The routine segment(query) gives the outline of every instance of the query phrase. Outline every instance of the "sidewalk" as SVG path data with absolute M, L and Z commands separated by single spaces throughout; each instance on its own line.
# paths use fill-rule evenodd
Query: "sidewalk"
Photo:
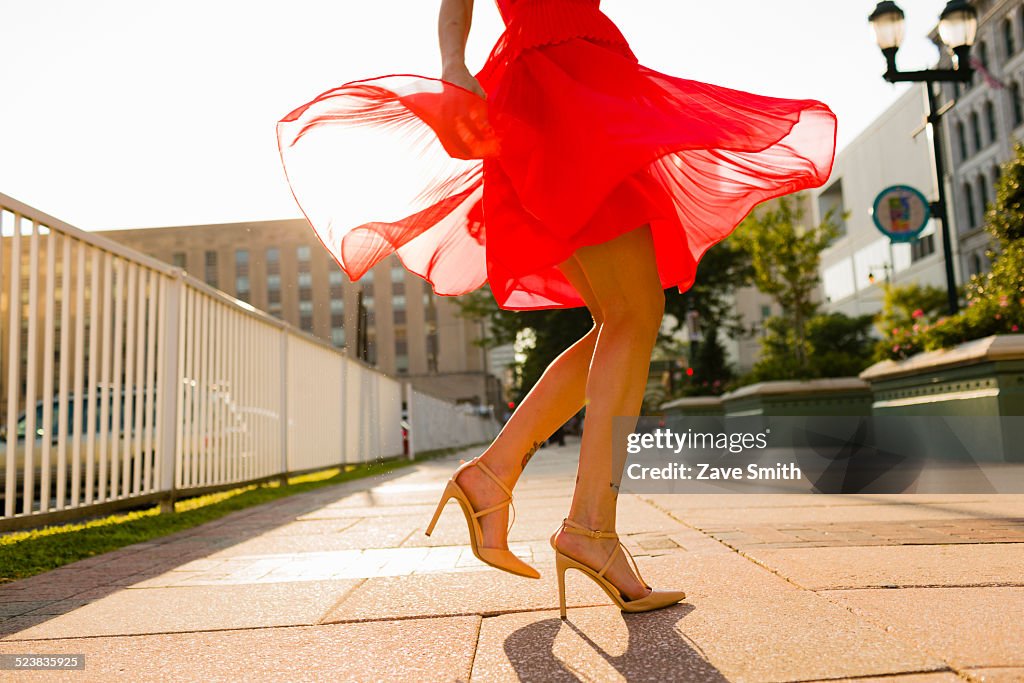
M 85 654 L 85 671 L 0 673 L 0 680 L 139 681 L 157 680 L 464 681 L 805 681 L 845 679 L 932 683 L 1024 680 L 1024 496 L 868 496 L 720 495 L 621 497 L 619 527 L 647 579 L 655 586 L 684 588 L 689 598 L 678 606 L 647 614 L 623 615 L 591 581 L 568 573 L 569 621 L 561 623 L 549 536 L 567 512 L 578 444 L 538 451 L 517 490 L 512 547 L 542 572 L 540 581 L 519 578 L 479 564 L 468 549 L 465 520 L 452 502 L 430 538 L 422 534 L 442 487 L 459 460 L 432 461 L 387 475 L 318 490 L 235 513 L 195 529 L 90 559 L 0 588 L 0 654 Z

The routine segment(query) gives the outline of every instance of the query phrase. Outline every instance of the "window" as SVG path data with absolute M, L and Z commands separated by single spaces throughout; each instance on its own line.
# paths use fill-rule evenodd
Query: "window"
M 393 266 L 390 273 L 391 277 L 391 281 L 394 283 L 404 283 L 405 279 L 405 269 L 400 266 Z
M 235 251 L 235 260 L 236 266 L 247 266 L 249 262 L 249 254 L 248 250 L 240 249 Z
M 341 347 L 345 346 L 345 332 L 344 328 L 340 326 L 332 327 L 331 335 L 332 339 L 332 343 L 334 346 Z
M 307 272 L 299 272 L 297 279 L 299 288 L 311 288 L 312 282 L 311 273 Z
M 838 179 L 819 195 L 818 199 L 820 214 L 825 217 L 832 210 L 832 219 L 839 228 L 839 238 L 847 233 L 847 227 L 843 218 L 845 210 L 843 191 L 842 179 Z
M 968 157 L 967 138 L 964 124 L 962 121 L 958 121 L 956 125 L 956 136 L 961 160 L 966 160 Z
M 311 315 L 313 310 L 313 301 L 299 301 L 299 310 L 300 314 L 307 315 Z
M 965 199 L 966 214 L 965 229 L 972 229 L 975 225 L 976 209 L 973 190 L 969 182 L 965 182 L 963 186 L 964 197 Z
M 344 300 L 339 298 L 332 298 L 330 301 L 330 311 L 333 313 L 344 313 Z
M 980 255 L 976 252 L 972 254 L 970 261 L 971 265 L 970 272 L 971 270 L 971 275 L 979 275 L 982 271 L 982 264 Z
M 297 259 L 301 262 L 308 262 L 310 258 L 310 247 L 307 245 L 301 245 L 297 247 Z
M 987 41 L 981 40 L 978 45 L 978 58 L 982 65 L 987 68 L 989 66 L 988 49 Z M 972 84 L 977 85 L 980 81 L 981 77 L 980 70 L 975 70 L 972 79 Z
M 911 242 L 911 262 L 915 262 L 935 253 L 934 234 L 926 234 Z
M 236 291 L 240 297 L 244 293 L 247 297 L 250 290 L 250 284 L 248 276 L 237 276 L 236 279 Z
M 984 216 L 988 201 L 988 184 L 984 174 L 980 174 L 977 179 L 977 195 L 978 205 L 980 209 L 980 214 L 975 225 L 980 225 L 984 223 Z
M 183 252 L 177 252 L 172 255 L 172 262 L 175 267 L 184 268 L 186 267 L 186 254 Z
M 328 272 L 329 284 L 332 287 L 339 286 L 343 285 L 343 279 L 344 275 L 342 271 L 336 268 L 333 268 Z
M 268 290 L 280 290 L 280 275 L 278 274 L 267 275 L 267 282 Z
M 1007 58 L 1013 56 L 1016 52 L 1016 43 L 1014 29 L 1013 18 L 1008 16 L 1004 20 L 1002 24 L 1004 45 Z
M 360 283 L 368 284 L 372 284 L 374 281 L 374 274 L 372 270 L 368 270 L 359 280 Z
M 972 111 L 970 115 L 970 121 L 972 136 L 974 144 L 974 151 L 976 152 L 981 150 L 983 146 L 982 141 L 979 119 L 978 115 L 976 111 Z
M 217 251 L 205 251 L 205 278 L 206 283 L 213 287 L 218 287 L 217 266 Z
M 997 125 L 995 112 L 995 108 L 992 101 L 988 100 L 985 105 L 985 112 L 988 130 L 990 144 L 995 142 L 997 138 Z
M 1024 123 L 1024 101 L 1022 101 L 1022 94 L 1019 82 L 1013 82 L 1010 88 L 1010 92 L 1014 127 L 1017 127 Z
M 392 304 L 393 308 L 398 309 L 404 309 L 406 306 L 406 297 L 403 295 L 394 295 L 392 298 Z

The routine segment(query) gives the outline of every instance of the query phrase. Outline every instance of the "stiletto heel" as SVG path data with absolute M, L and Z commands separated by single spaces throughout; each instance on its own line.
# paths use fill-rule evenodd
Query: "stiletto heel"
M 568 568 L 562 559 L 566 556 L 561 555 L 556 552 L 556 571 L 558 580 L 558 584 L 560 604 L 560 618 L 564 620 L 567 618 L 565 587 L 565 570 Z
M 566 619 L 566 605 L 564 575 L 567 569 L 576 569 L 596 582 L 622 611 L 632 613 L 649 611 L 674 605 L 687 597 L 683 591 L 660 591 L 652 589 L 643 578 L 636 564 L 635 560 L 613 531 L 598 531 L 589 529 L 578 524 L 566 518 L 559 530 L 587 536 L 594 539 L 611 538 L 619 541 L 600 570 L 596 570 L 560 552 L 555 544 L 558 531 L 550 538 L 550 544 L 555 551 L 556 571 L 558 575 L 561 618 Z M 652 592 L 642 598 L 631 600 L 625 597 L 604 575 L 620 549 L 631 563 L 638 579 Z
M 444 491 L 432 518 L 425 532 L 425 535 L 430 536 L 447 502 L 456 495 L 452 490 L 452 484 L 455 482 L 449 482 Z
M 481 561 L 493 567 L 527 578 L 539 578 L 540 574 L 536 569 L 524 562 L 509 550 L 483 546 L 483 533 L 478 518 L 512 505 L 512 493 L 504 483 L 485 465 L 475 458 L 459 467 L 448 482 L 425 533 L 430 536 L 447 502 L 453 498 L 459 503 L 468 525 L 472 552 Z M 465 467 L 476 466 L 496 483 L 508 496 L 506 500 L 498 504 L 479 511 L 475 510 L 463 490 L 455 480 Z M 509 527 L 514 520 L 514 506 L 512 506 L 513 515 Z

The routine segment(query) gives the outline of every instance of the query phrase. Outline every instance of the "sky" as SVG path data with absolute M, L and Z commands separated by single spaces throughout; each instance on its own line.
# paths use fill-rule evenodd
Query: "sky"
M 301 217 L 286 183 L 276 145 L 275 123 L 296 107 L 345 82 L 393 73 L 440 74 L 436 27 L 439 0 L 88 0 L 0 0 L 0 191 L 86 231 L 264 220 Z M 829 105 L 838 116 L 840 150 L 910 86 L 883 82 L 884 62 L 867 22 L 875 0 L 603 0 L 602 9 L 618 24 L 642 64 L 664 73 L 770 96 L 817 99 Z M 928 68 L 939 54 L 927 38 L 945 0 L 899 0 L 907 16 L 906 39 L 899 55 L 900 69 Z M 503 27 L 492 0 L 478 0 L 466 60 L 473 72 L 480 68 Z

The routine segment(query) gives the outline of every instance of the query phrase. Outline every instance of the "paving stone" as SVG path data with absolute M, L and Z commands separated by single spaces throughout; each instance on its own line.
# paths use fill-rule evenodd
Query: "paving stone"
M 746 548 L 745 554 L 805 588 L 813 590 L 852 587 L 933 586 L 1024 585 L 1024 544 L 979 544 L 973 545 L 923 546 L 893 546 L 773 549 Z
M 980 683 L 1019 683 L 1024 680 L 1024 667 L 1007 667 L 1005 668 L 996 668 L 970 669 L 964 672 L 969 681 Z
M 944 672 L 927 672 L 905 673 L 875 677 L 874 676 L 851 678 L 838 678 L 820 679 L 816 681 L 808 681 L 803 683 L 963 683 L 964 679 L 949 670 Z
M 1024 607 L 1024 587 L 984 587 L 980 588 L 923 588 L 827 591 L 820 594 L 852 609 L 877 624 L 892 629 L 892 633 L 907 641 L 920 643 L 923 648 L 944 659 L 957 669 L 1012 667 L 1024 667 Z
M 137 682 L 160 681 L 233 682 L 240 681 L 359 681 L 468 681 L 479 625 L 479 617 L 450 618 L 226 631 L 36 641 L 31 644 L 32 651 L 50 654 L 85 654 L 85 670 L 63 672 L 62 680 L 106 683 L 117 680 Z M 0 642 L 0 653 L 25 653 L 25 643 Z M 55 671 L 37 674 L 54 681 Z M 33 680 L 36 676 L 26 674 L 23 680 Z
M 6 636 L 4 640 L 32 640 L 95 636 L 122 635 L 309 624 L 317 623 L 318 618 L 359 582 L 349 580 L 255 585 L 233 585 L 139 589 L 124 589 L 60 616 L 50 617 L 45 622 Z
M 645 614 L 623 614 L 615 607 L 570 608 L 567 622 L 560 621 L 557 611 L 517 613 L 484 618 L 472 680 L 711 681 L 788 681 L 840 676 L 857 676 L 946 669 L 945 665 L 823 599 L 801 591 L 784 591 L 761 593 L 753 598 L 736 593 L 691 599 L 682 604 Z
M 379 619 L 476 614 L 494 614 L 519 610 L 558 609 L 558 595 L 553 573 L 548 564 L 537 563 L 542 575 L 540 580 L 519 577 L 493 568 L 483 571 L 369 579 L 331 610 L 323 619 L 325 623 Z M 569 594 L 569 604 L 580 605 L 609 604 L 608 597 L 595 585 L 591 584 Z

